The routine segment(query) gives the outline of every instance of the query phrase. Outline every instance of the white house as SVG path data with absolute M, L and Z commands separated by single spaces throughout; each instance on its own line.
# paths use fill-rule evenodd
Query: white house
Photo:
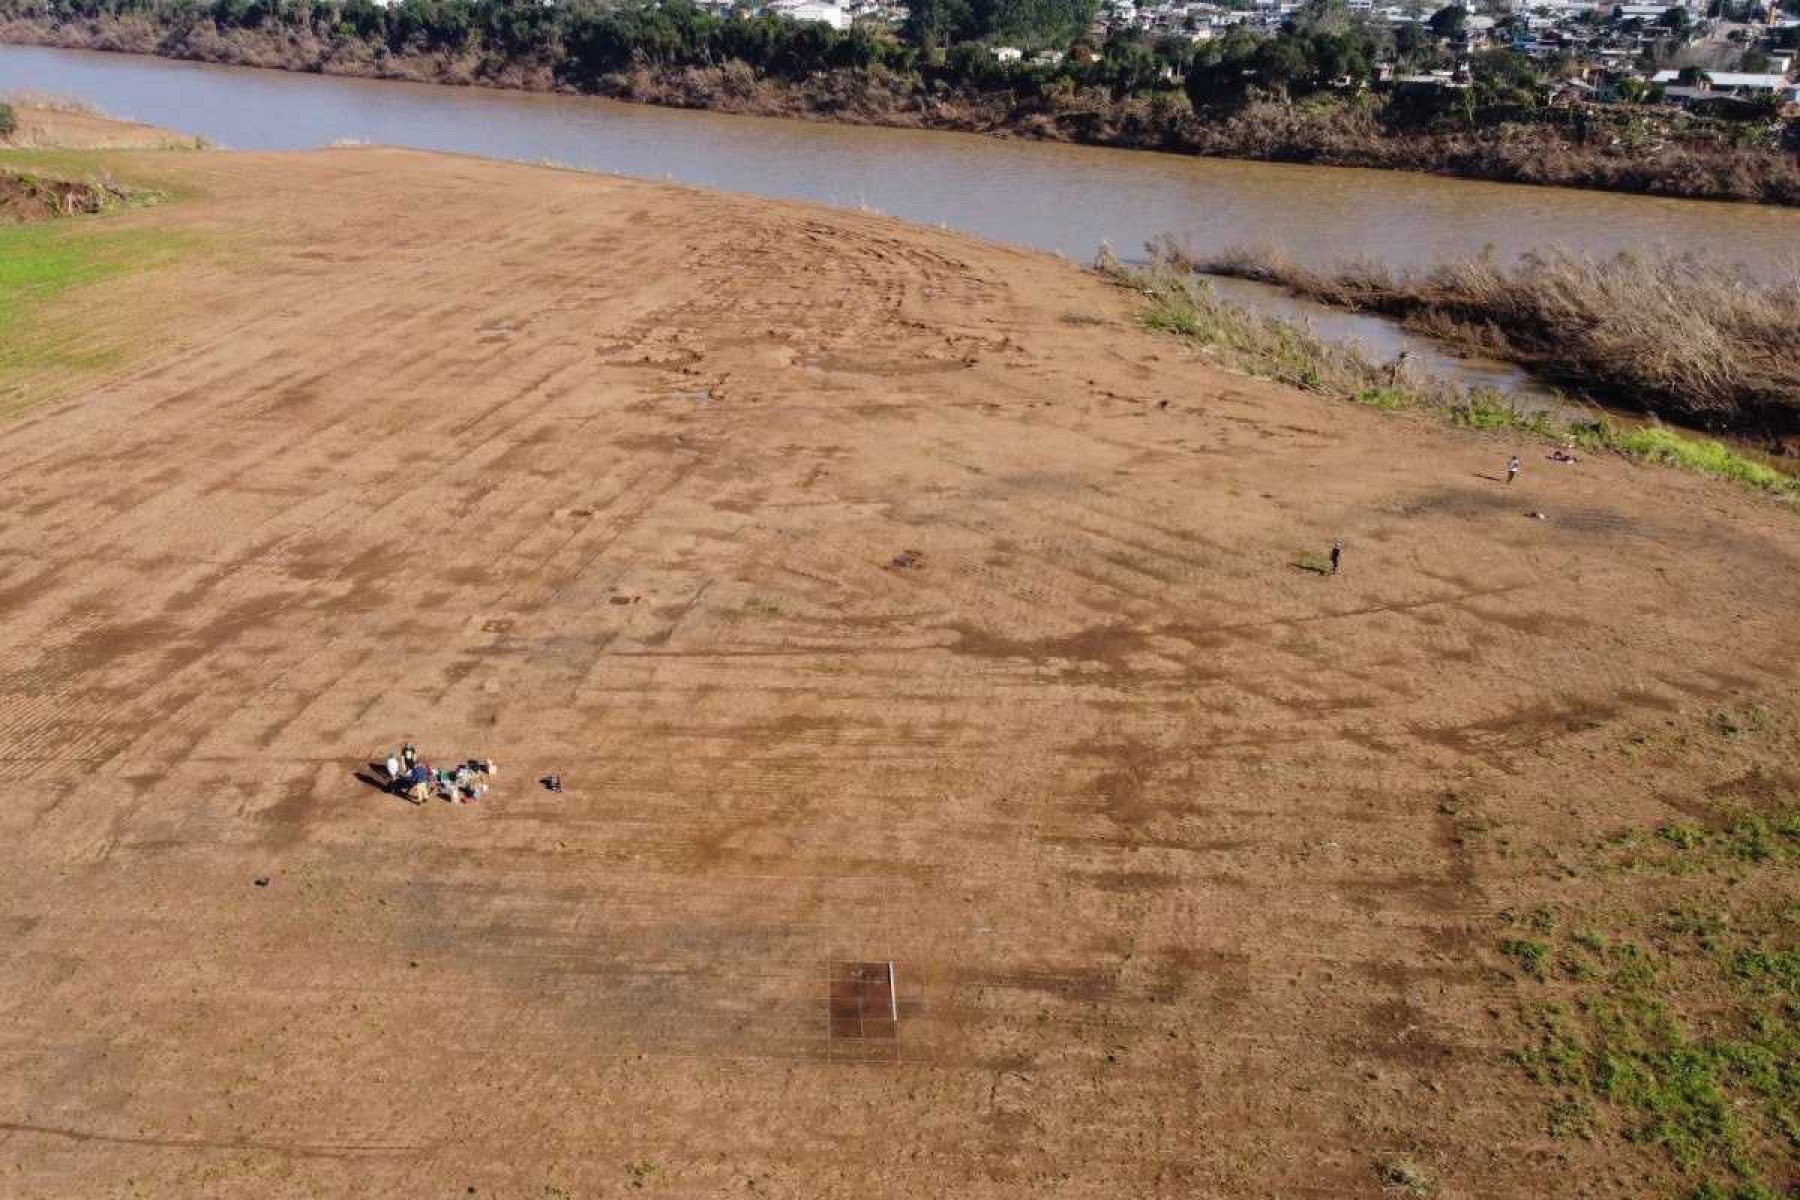
M 1019 48 L 1007 46 L 991 47 L 991 52 L 995 60 L 1001 64 L 1013 64 L 1021 62 L 1023 58 L 1023 51 Z
M 852 23 L 851 15 L 834 0 L 774 0 L 768 7 L 769 11 L 787 19 L 799 21 L 817 21 L 825 23 L 838 30 L 848 29 Z
M 1705 71 L 1705 76 L 1713 93 L 1746 96 L 1782 94 L 1790 85 L 1787 75 L 1775 74 Z M 1661 70 L 1653 76 L 1651 82 L 1667 87 L 1677 83 L 1680 73 L 1674 70 Z

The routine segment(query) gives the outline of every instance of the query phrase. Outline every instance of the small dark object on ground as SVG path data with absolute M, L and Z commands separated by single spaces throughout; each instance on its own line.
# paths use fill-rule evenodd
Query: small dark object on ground
M 254 879 L 254 886 L 261 888 L 269 885 L 270 881 L 270 877 L 266 876 L 259 876 Z
M 559 793 L 563 790 L 561 778 L 559 774 L 549 774 L 542 778 L 540 782 L 548 791 L 555 793 Z
M 922 566 L 922 553 L 916 550 L 907 549 L 893 558 L 890 564 L 897 569 L 913 569 Z

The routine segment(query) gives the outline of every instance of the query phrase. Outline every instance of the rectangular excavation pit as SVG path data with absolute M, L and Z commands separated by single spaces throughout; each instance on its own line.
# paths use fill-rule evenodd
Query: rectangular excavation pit
M 893 1042 L 897 1036 L 898 1012 L 894 965 L 890 962 L 838 962 L 831 967 L 828 1003 L 829 1035 L 832 1041 Z

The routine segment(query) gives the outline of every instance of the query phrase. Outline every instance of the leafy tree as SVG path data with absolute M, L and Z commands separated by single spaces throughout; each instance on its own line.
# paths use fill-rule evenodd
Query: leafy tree
M 1253 69 L 1251 63 L 1266 38 L 1241 24 L 1231 26 L 1224 37 L 1207 43 L 1196 57 L 1187 75 L 1186 90 L 1191 101 L 1197 108 L 1237 101 L 1242 97 L 1246 86 L 1245 73 Z
M 956 41 L 973 28 L 972 14 L 965 0 L 908 0 L 908 14 L 904 27 L 905 36 L 927 54 L 933 54 Z
M 1187 94 L 1194 105 L 1203 106 L 1242 101 L 1251 86 L 1293 97 L 1309 94 L 1347 79 L 1351 82 L 1372 80 L 1381 46 L 1366 24 L 1345 17 L 1338 0 L 1309 4 L 1280 34 L 1270 39 L 1238 26 L 1195 56 L 1187 74 Z
M 1062 46 L 1091 25 L 1099 7 L 1099 0 L 908 0 L 908 16 L 904 27 L 907 38 L 923 50 L 932 51 L 963 42 L 991 40 L 1034 46 Z
M 0 138 L 10 137 L 16 132 L 18 125 L 15 110 L 9 105 L 0 102 Z
M 1537 102 L 1544 88 L 1544 80 L 1530 58 L 1512 51 L 1496 49 L 1482 52 L 1471 57 L 1470 70 L 1476 100 L 1484 104 L 1510 104 L 1530 106 Z
M 1393 41 L 1396 60 L 1404 64 L 1414 65 L 1433 60 L 1436 54 L 1436 48 L 1418 24 L 1405 23 L 1396 27 L 1393 32 Z
M 1317 78 L 1315 67 L 1300 39 L 1288 37 L 1277 37 L 1261 45 L 1252 61 L 1259 84 L 1289 94 L 1293 94 L 1312 90 Z
M 1441 40 L 1460 40 L 1466 33 L 1469 13 L 1467 9 L 1459 4 L 1452 4 L 1439 9 L 1429 18 L 1428 25 L 1433 35 Z

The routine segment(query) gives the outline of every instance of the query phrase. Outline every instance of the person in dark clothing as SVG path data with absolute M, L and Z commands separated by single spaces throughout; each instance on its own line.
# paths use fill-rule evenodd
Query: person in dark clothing
M 417 762 L 417 753 L 416 748 L 412 743 L 408 742 L 402 746 L 400 753 L 400 759 L 403 769 L 410 773 Z
M 1334 576 L 1339 574 L 1343 549 L 1342 540 L 1335 541 L 1329 554 L 1330 564 L 1330 574 Z

